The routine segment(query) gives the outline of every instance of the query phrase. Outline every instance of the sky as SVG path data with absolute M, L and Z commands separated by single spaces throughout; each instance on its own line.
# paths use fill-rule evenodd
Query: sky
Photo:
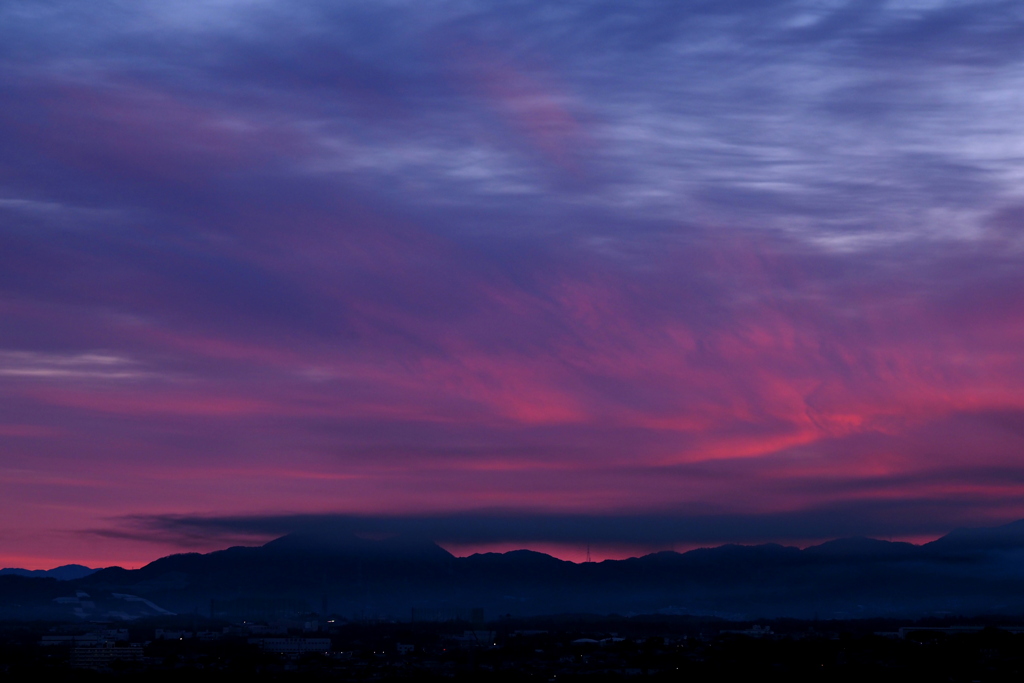
M 529 547 L 580 560 L 589 545 L 595 559 L 732 542 L 804 544 L 851 534 L 924 542 L 958 527 L 1004 523 L 1024 517 L 1024 6 L 1019 0 L 589 0 L 484 2 L 480 0 L 104 0 L 5 0 L 0 6 L 0 565 L 45 568 L 68 562 L 135 567 L 172 552 L 206 551 L 327 524 L 361 534 L 424 534 L 455 552 Z

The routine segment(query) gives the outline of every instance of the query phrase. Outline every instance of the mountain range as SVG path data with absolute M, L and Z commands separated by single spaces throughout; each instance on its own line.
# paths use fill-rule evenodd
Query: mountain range
M 60 566 L 49 570 L 30 570 L 18 568 L 6 568 L 0 569 L 0 576 L 5 575 L 16 575 L 34 577 L 48 577 L 63 581 L 81 578 L 99 570 L 93 569 L 82 565 L 74 564 Z
M 994 528 L 958 530 L 926 545 L 847 537 L 803 549 L 775 544 L 722 546 L 682 552 L 660 552 L 636 558 L 577 564 L 528 550 L 455 557 L 431 541 L 402 537 L 374 541 L 343 534 L 293 533 L 258 547 L 234 547 L 206 554 L 171 554 L 134 571 L 113 567 L 68 580 L 36 576 L 0 575 L 0 618 L 128 618 L 172 612 L 234 617 L 268 618 L 289 613 L 326 612 L 350 618 L 465 618 L 473 608 L 483 609 L 488 618 L 563 613 L 703 614 L 735 618 L 849 618 L 882 616 L 915 617 L 933 614 L 1024 614 L 1024 524 L 1024 520 Z

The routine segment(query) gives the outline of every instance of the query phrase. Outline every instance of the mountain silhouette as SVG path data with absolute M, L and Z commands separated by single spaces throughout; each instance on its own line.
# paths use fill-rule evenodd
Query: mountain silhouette
M 6 568 L 0 569 L 0 575 L 18 575 L 32 577 L 49 577 L 64 581 L 80 578 L 89 575 L 99 570 L 76 564 L 70 564 L 61 566 L 48 570 L 31 570 L 16 568 Z
M 630 559 L 577 564 L 528 550 L 455 557 L 432 541 L 409 537 L 370 539 L 322 530 L 289 534 L 258 547 L 234 547 L 206 554 L 188 553 L 164 557 L 134 571 L 110 567 L 71 581 L 0 575 L 0 616 L 11 615 L 10 603 L 18 602 L 21 615 L 31 601 L 51 608 L 55 599 L 80 593 L 133 601 L 137 611 L 153 610 L 267 616 L 309 611 L 408 619 L 412 613 L 458 615 L 478 606 L 490 614 L 532 615 L 558 613 L 692 613 L 741 618 L 919 616 L 937 612 L 965 614 L 1024 612 L 1024 520 L 996 528 L 957 530 L 924 546 L 866 538 L 843 538 L 802 549 L 777 544 L 720 546 L 681 553 L 661 552 Z

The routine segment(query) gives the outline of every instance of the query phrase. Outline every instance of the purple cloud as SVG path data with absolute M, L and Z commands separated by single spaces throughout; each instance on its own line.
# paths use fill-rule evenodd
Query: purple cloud
M 315 518 L 431 520 L 505 510 L 529 520 L 657 515 L 703 522 L 699 533 L 675 521 L 647 544 L 820 538 L 852 532 L 919 538 L 965 523 L 994 523 L 1022 516 L 1018 417 L 1023 409 L 1020 165 L 1020 8 L 1008 2 L 861 3 L 749 2 L 542 5 L 313 3 L 302 8 L 270 0 L 203 7 L 147 2 L 101 8 L 14 2 L 0 9 L 0 451 L 0 487 L 8 556 L 23 564 L 136 562 L 155 551 L 110 528 L 110 518 L 227 520 Z M 522 542 L 572 543 L 572 524 Z M 461 543 L 515 541 L 499 529 L 454 539 Z M 80 530 L 108 529 L 102 542 Z

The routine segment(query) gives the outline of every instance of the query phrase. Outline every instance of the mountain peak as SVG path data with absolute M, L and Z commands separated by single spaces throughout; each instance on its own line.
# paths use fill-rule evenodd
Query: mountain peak
M 833 540 L 805 548 L 803 552 L 814 555 L 845 558 L 850 557 L 882 557 L 891 558 L 909 555 L 918 550 L 918 546 L 904 542 L 894 542 L 865 537 L 847 537 Z
M 988 551 L 1013 548 L 1024 548 L 1024 520 L 1018 520 L 996 527 L 966 528 L 959 528 L 940 538 L 923 546 L 931 551 L 950 552 L 975 551 Z
M 273 553 L 338 557 L 358 557 L 395 560 L 442 561 L 452 559 L 452 555 L 432 541 L 408 536 L 396 536 L 379 539 L 364 538 L 348 532 L 328 530 L 330 531 L 313 531 L 293 532 L 265 544 L 262 548 Z

